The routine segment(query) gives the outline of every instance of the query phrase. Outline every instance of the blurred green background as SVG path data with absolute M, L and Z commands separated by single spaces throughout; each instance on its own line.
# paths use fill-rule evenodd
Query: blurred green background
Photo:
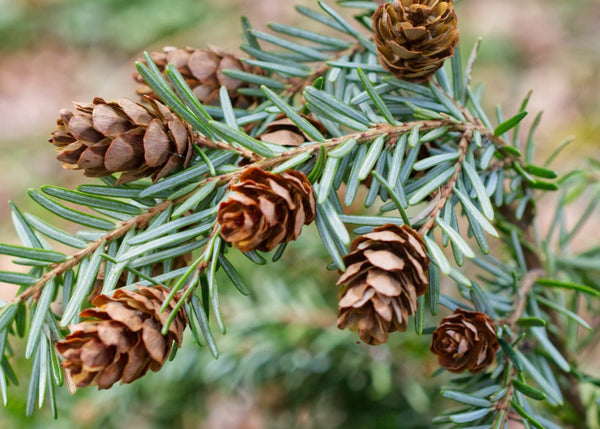
M 32 418 L 24 418 L 29 361 L 18 362 L 21 386 L 9 389 L 9 408 L 0 409 L 0 428 L 119 428 L 325 428 L 423 428 L 440 405 L 437 391 L 443 380 L 429 378 L 437 366 L 428 353 L 428 337 L 419 338 L 412 332 L 392 335 L 389 345 L 374 348 L 356 343 L 356 335 L 335 329 L 336 295 L 334 274 L 326 272 L 327 258 L 314 229 L 307 228 L 299 241 L 289 246 L 282 262 L 268 267 L 255 267 L 242 258 L 238 260 L 253 292 L 251 299 L 242 297 L 223 279 L 223 302 L 229 334 L 216 337 L 222 354 L 216 362 L 205 347 L 199 350 L 190 337 L 174 361 L 133 385 L 119 386 L 103 393 L 84 389 L 71 398 L 63 388 L 58 395 L 59 419 L 53 422 L 46 406 Z M 239 15 L 247 15 L 255 27 L 263 30 L 271 20 L 299 25 L 306 21 L 294 12 L 293 4 L 316 5 L 314 1 L 240 0 L 53 0 L 0 0 L 0 241 L 16 243 L 6 202 L 11 199 L 24 209 L 36 211 L 25 196 L 27 188 L 47 183 L 72 187 L 85 181 L 79 174 L 61 169 L 47 140 L 61 108 L 70 107 L 73 100 L 87 102 L 95 96 L 110 98 L 134 96 L 133 63 L 144 49 L 158 49 L 166 45 L 204 47 L 209 43 L 231 51 L 240 44 Z M 578 137 L 555 167 L 563 172 L 584 165 L 585 156 L 598 156 L 600 127 L 600 3 L 596 0 L 505 0 L 463 0 L 457 2 L 462 54 L 465 60 L 478 36 L 483 38 L 472 80 L 486 82 L 485 106 L 491 113 L 498 103 L 508 117 L 515 113 L 528 90 L 533 90 L 528 125 L 537 111 L 545 110 L 537 136 L 541 160 L 571 134 Z M 598 229 L 578 238 L 582 248 L 599 239 Z M 8 299 L 15 290 L 2 284 L 0 298 Z M 10 260 L 0 258 L 0 270 L 9 268 Z M 592 362 L 598 351 L 592 351 L 587 358 Z M 568 216 L 577 219 L 577 207 Z

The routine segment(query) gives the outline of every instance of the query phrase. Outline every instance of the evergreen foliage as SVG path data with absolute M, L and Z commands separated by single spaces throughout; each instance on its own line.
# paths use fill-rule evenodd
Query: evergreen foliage
M 331 262 L 327 269 L 343 271 L 352 238 L 387 224 L 408 225 L 422 235 L 430 260 L 428 292 L 419 297 L 414 322 L 415 335 L 431 335 L 440 319 L 441 307 L 483 312 L 496 323 L 499 345 L 495 365 L 485 371 L 454 376 L 440 392 L 456 406 L 440 411 L 432 423 L 449 428 L 507 428 L 509 420 L 520 420 L 525 427 L 550 428 L 598 426 L 598 417 L 587 411 L 597 399 L 582 394 L 582 384 L 592 385 L 597 398 L 600 382 L 577 368 L 577 353 L 581 346 L 599 337 L 585 319 L 600 310 L 600 246 L 573 252 L 570 243 L 596 211 L 600 195 L 600 163 L 591 160 L 588 168 L 560 176 L 551 168 L 558 152 L 539 165 L 534 162 L 536 120 L 525 141 L 520 139 L 520 124 L 527 113 L 528 95 L 513 115 L 488 117 L 481 105 L 484 90 L 469 81 L 478 46 L 463 65 L 460 47 L 429 83 L 417 84 L 395 78 L 379 64 L 369 22 L 377 1 L 338 1 L 340 6 L 358 8 L 357 22 L 348 22 L 331 5 L 318 1 L 318 8 L 297 7 L 299 13 L 323 26 L 323 34 L 282 24 L 272 24 L 268 33 L 255 30 L 242 18 L 244 62 L 263 71 L 224 70 L 223 74 L 250 84 L 238 91 L 259 101 L 247 109 L 233 108 L 227 89 L 220 90 L 220 106 L 201 105 L 173 64 L 162 74 L 148 53 L 136 69 L 162 101 L 197 133 L 196 149 L 187 167 L 153 183 L 148 178 L 117 185 L 118 177 L 108 176 L 72 191 L 50 185 L 29 192 L 30 198 L 53 215 L 84 227 L 73 235 L 10 203 L 14 227 L 22 244 L 0 244 L 0 253 L 14 257 L 15 264 L 29 267 L 27 273 L 0 271 L 0 282 L 21 285 L 15 300 L 0 303 L 0 391 L 5 405 L 8 399 L 8 385 L 17 383 L 12 342 L 15 335 L 26 339 L 25 357 L 32 360 L 27 407 L 28 415 L 47 401 L 56 414 L 56 388 L 66 382 L 55 346 L 94 294 L 110 294 L 117 288 L 135 289 L 136 285 L 169 287 L 169 298 L 181 297 L 162 329 L 165 334 L 180 307 L 186 313 L 193 338 L 217 359 L 221 353 L 216 332 L 226 333 L 228 321 L 221 308 L 222 273 L 245 296 L 252 289 L 236 268 L 235 250 L 221 236 L 216 211 L 242 173 L 256 167 L 278 173 L 293 169 L 304 172 L 314 187 L 317 206 L 315 224 Z M 283 114 L 308 138 L 299 147 L 287 147 L 262 141 L 260 135 Z M 538 202 L 549 193 L 556 202 L 550 230 L 540 230 L 536 216 Z M 276 263 L 286 251 L 285 242 L 270 254 L 254 250 L 243 253 L 256 265 Z M 337 342 L 331 345 L 331 357 L 343 363 L 354 338 L 340 331 Z M 575 224 L 566 221 L 565 210 L 571 203 L 588 201 L 586 210 Z M 258 314 L 271 311 L 267 299 L 261 296 L 255 302 Z M 249 366 L 260 364 L 250 356 L 234 357 Z M 269 322 L 258 318 L 253 328 L 269 330 Z M 53 250 L 54 241 L 72 249 L 70 253 Z M 311 115 L 324 126 L 320 131 L 304 115 Z M 191 254 L 190 264 L 181 267 L 177 259 Z M 327 331 L 328 342 L 337 333 Z M 358 192 L 362 183 L 369 191 Z M 391 336 L 413 335 L 410 331 Z

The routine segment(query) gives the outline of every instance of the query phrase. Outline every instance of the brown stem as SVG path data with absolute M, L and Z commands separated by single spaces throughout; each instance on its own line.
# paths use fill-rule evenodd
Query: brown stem
M 194 143 L 201 147 L 205 147 L 230 151 L 237 153 L 243 157 L 250 160 L 255 162 L 260 160 L 262 157 L 251 151 L 245 148 L 238 146 L 234 146 L 228 143 L 220 141 L 213 140 L 206 137 L 200 134 L 196 133 L 194 135 Z
M 544 264 L 541 258 L 542 252 L 536 252 L 536 242 L 533 227 L 535 216 L 534 206 L 529 204 L 520 219 L 517 219 L 514 206 L 504 206 L 500 208 L 500 212 L 510 224 L 515 225 L 523 232 L 523 250 L 525 263 L 529 271 L 523 278 L 518 292 L 518 296 L 513 305 L 513 312 L 507 323 L 512 332 L 516 332 L 516 322 L 523 314 L 526 308 L 528 297 L 536 283 L 537 279 L 545 274 Z M 586 407 L 577 388 L 579 382 L 575 375 L 569 373 L 565 375 L 568 381 L 566 386 L 561 386 L 562 394 L 584 423 L 586 416 Z M 448 96 L 462 112 L 469 123 L 474 124 L 481 133 L 501 149 L 507 143 L 500 137 L 496 136 L 484 127 L 480 120 L 472 116 L 464 107 L 459 105 L 452 97 Z M 514 391 L 513 385 L 509 383 L 507 393 L 498 405 L 498 409 L 504 410 L 499 427 L 503 427 L 509 417 L 510 404 Z M 569 354 L 564 339 L 549 332 L 551 340 L 561 354 L 567 358 Z M 522 162 L 510 154 L 505 154 L 504 159 L 496 161 L 494 168 L 502 167 Z M 555 310 L 547 308 L 545 309 L 558 326 L 559 321 Z M 516 375 L 516 369 L 512 368 L 510 378 Z M 439 90 L 444 90 L 438 85 Z M 433 218 L 428 223 L 434 222 Z
M 328 70 L 332 68 L 327 62 L 323 62 L 310 76 L 303 78 L 292 78 L 288 79 L 290 86 L 285 90 L 284 95 L 292 97 L 301 92 L 308 86 L 310 85 L 317 79 L 324 76 Z M 357 43 L 345 51 L 338 52 L 326 61 L 333 61 L 337 60 L 345 55 L 352 55 L 365 49 L 360 43 Z
M 153 207 L 146 212 L 119 224 L 116 228 L 105 235 L 94 241 L 62 263 L 56 264 L 32 286 L 14 298 L 12 302 L 24 301 L 39 294 L 47 282 L 53 278 L 61 275 L 77 265 L 84 259 L 93 253 L 102 246 L 125 235 L 128 231 L 134 228 L 144 228 L 153 217 L 166 210 L 173 205 L 185 200 L 194 194 L 196 190 L 211 181 L 216 181 L 220 184 L 235 180 L 244 170 L 253 166 L 258 166 L 262 168 L 271 168 L 302 152 L 309 151 L 318 151 L 320 146 L 324 144 L 329 149 L 333 148 L 345 141 L 349 137 L 330 140 L 324 143 L 318 143 L 293 149 L 274 158 L 261 158 L 257 161 L 241 168 L 237 172 L 228 173 L 206 179 L 200 182 L 197 189 L 175 200 L 166 200 Z M 369 141 L 378 135 L 385 133 L 394 133 L 388 126 L 384 126 L 359 134 L 363 141 Z M 424 121 L 412 124 L 413 126 L 420 125 L 426 129 L 432 129 L 441 125 L 440 121 Z M 409 131 L 412 127 L 408 124 L 400 127 L 394 132 L 401 133 Z
M 466 130 L 462 135 L 459 144 L 459 149 L 460 153 L 455 167 L 455 171 L 453 175 L 444 186 L 440 192 L 440 196 L 436 206 L 429 215 L 429 219 L 427 221 L 419 230 L 419 234 L 424 235 L 426 234 L 434 227 L 436 218 L 438 215 L 444 208 L 448 200 L 452 195 L 452 190 L 458 179 L 462 170 L 462 163 L 466 154 L 471 136 L 471 130 Z
M 495 408 L 502 411 L 500 415 L 500 423 L 492 427 L 503 428 L 509 417 L 510 403 L 514 394 L 514 388 L 511 382 L 507 387 L 507 391 L 505 395 L 495 406 Z M 509 376 L 511 379 L 516 375 L 516 371 L 514 367 L 513 367 Z
M 526 304 L 528 294 L 532 289 L 535 284 L 536 279 L 545 274 L 544 264 L 541 258 L 542 252 L 536 252 L 536 243 L 533 225 L 535 216 L 534 206 L 530 204 L 526 209 L 521 219 L 517 219 L 515 213 L 514 205 L 508 206 L 504 206 L 499 210 L 503 217 L 510 223 L 519 227 L 523 234 L 524 245 L 522 246 L 526 264 L 530 272 L 524 277 L 520 292 L 520 296 L 516 303 L 522 315 Z M 586 419 L 587 408 L 584 403 L 578 390 L 579 381 L 575 375 L 571 373 L 562 374 L 567 378 L 567 382 L 561 385 L 561 390 L 566 400 L 571 406 L 583 423 Z M 549 332 L 548 333 L 552 342 L 560 353 L 570 361 L 572 360 L 564 339 Z M 545 308 L 545 310 L 557 326 L 560 324 L 557 312 L 550 308 Z M 513 314 L 509 321 L 512 330 L 514 330 L 516 320 L 521 316 L 518 314 Z
M 461 146 L 466 145 L 468 141 L 466 137 L 476 130 L 491 138 L 493 133 L 479 125 L 466 122 L 458 123 L 448 120 L 423 120 L 410 122 L 397 126 L 386 124 L 378 124 L 373 128 L 366 131 L 347 135 L 291 149 L 273 158 L 261 158 L 254 162 L 242 167 L 237 171 L 208 178 L 200 182 L 197 188 L 186 195 L 174 200 L 166 200 L 153 207 L 146 212 L 120 224 L 104 236 L 96 240 L 64 262 L 54 265 L 51 270 L 42 276 L 38 282 L 14 298 L 13 302 L 26 300 L 37 295 L 49 280 L 64 273 L 77 265 L 100 247 L 123 236 L 130 230 L 134 228 L 144 228 L 153 217 L 174 205 L 184 201 L 209 182 L 215 181 L 219 184 L 235 181 L 246 169 L 256 166 L 265 169 L 270 169 L 301 153 L 309 152 L 318 153 L 323 146 L 328 152 L 349 139 L 357 139 L 359 144 L 367 143 L 379 136 L 385 134 L 391 138 L 395 138 L 410 131 L 417 126 L 424 131 L 429 131 L 446 125 L 450 130 L 464 133 Z M 503 145 L 507 143 L 499 141 Z
M 510 328 L 511 332 L 515 332 L 517 319 L 521 318 L 526 308 L 527 298 L 535 285 L 537 279 L 544 275 L 544 270 L 538 268 L 528 272 L 522 279 L 518 292 L 518 296 L 513 305 L 513 311 L 511 316 L 506 322 Z M 511 382 L 507 387 L 507 392 L 498 404 L 496 404 L 496 408 L 503 411 L 501 418 L 500 424 L 495 426 L 501 428 L 503 427 L 509 417 L 510 403 L 513 397 L 514 388 Z M 511 367 L 510 374 L 508 378 L 511 379 L 518 375 L 516 370 L 512 365 Z M 510 361 L 506 358 L 507 363 L 511 365 Z M 513 341 L 517 339 L 516 334 L 513 339 Z
M 535 285 L 537 279 L 544 275 L 544 270 L 537 268 L 530 271 L 522 278 L 517 297 L 513 304 L 513 311 L 511 317 L 506 322 L 514 334 L 517 320 L 521 318 L 526 308 L 527 298 Z M 502 410 L 500 424 L 494 426 L 502 429 L 510 416 L 510 403 L 513 398 L 514 392 L 514 388 L 510 380 L 517 375 L 517 371 L 507 357 L 505 359 L 510 368 L 510 372 L 508 376 L 508 383 L 506 395 L 495 405 L 495 409 Z M 515 334 L 513 340 L 518 339 Z
M 540 268 L 535 268 L 527 273 L 521 280 L 521 283 L 518 292 L 518 296 L 513 305 L 514 309 L 511 316 L 507 321 L 508 325 L 513 333 L 515 330 L 517 320 L 521 318 L 526 308 L 528 296 L 535 285 L 537 280 L 545 274 L 544 270 Z M 516 340 L 516 337 L 512 339 Z
M 146 212 L 136 217 L 122 223 L 121 225 L 104 236 L 96 240 L 66 261 L 55 266 L 52 270 L 48 272 L 35 284 L 14 298 L 13 302 L 25 300 L 35 295 L 37 295 L 48 281 L 56 276 L 60 275 L 77 265 L 85 258 L 97 250 L 98 248 L 111 241 L 119 238 L 126 234 L 132 228 L 144 225 L 157 214 L 163 211 L 172 204 L 172 201 L 164 201 Z

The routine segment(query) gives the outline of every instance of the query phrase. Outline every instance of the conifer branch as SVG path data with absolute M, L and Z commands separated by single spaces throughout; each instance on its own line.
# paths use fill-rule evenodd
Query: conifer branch
M 313 222 L 332 262 L 328 268 L 340 270 L 337 328 L 356 331 L 363 342 L 373 345 L 385 343 L 390 332 L 405 331 L 412 317 L 417 335 L 426 333 L 426 310 L 437 316 L 440 305 L 455 311 L 431 332 L 431 351 L 449 372 L 485 373 L 452 379 L 453 388 L 441 394 L 465 406 L 433 420 L 452 427 L 492 425 L 501 429 L 513 418 L 540 428 L 547 421 L 530 400 L 545 400 L 552 406 L 569 403 L 583 425 L 586 409 L 578 388 L 586 376 L 573 369 L 567 341 L 555 334 L 565 318 L 590 330 L 575 306 L 554 302 L 552 286 L 598 297 L 597 278 L 582 271 L 594 266 L 597 249 L 578 258 L 552 251 L 553 231 L 559 230 L 558 245 L 566 250 L 584 222 L 583 218 L 570 230 L 562 211 L 572 193 L 553 170 L 534 164 L 533 126 L 526 144 L 519 143 L 519 124 L 527 114 L 528 93 L 516 114 L 505 121 L 499 110 L 495 129 L 481 106 L 480 93 L 469 86 L 478 41 L 464 72 L 458 49 L 457 16 L 452 2 L 339 2 L 368 11 L 355 17 L 374 32 L 366 37 L 332 8 L 319 0 L 321 11 L 299 7 L 301 14 L 344 35 L 338 38 L 283 24 L 270 24 L 273 34 L 255 30 L 243 19 L 246 60 L 216 49 L 166 48 L 136 64 L 145 105 L 123 99 L 110 103 L 96 97 L 92 104 L 62 111 L 51 141 L 65 166 L 102 179 L 105 185 L 83 185 L 75 191 L 47 185 L 29 194 L 39 205 L 62 218 L 97 230 L 70 234 L 12 206 L 13 220 L 23 245 L 0 245 L 0 253 L 19 258 L 16 263 L 31 267 L 27 274 L 0 271 L 0 280 L 23 286 L 14 300 L 0 304 L 0 393 L 5 396 L 10 346 L 5 340 L 14 332 L 27 337 L 26 358 L 34 357 L 27 412 L 43 401 L 48 381 L 62 379 L 53 344 L 67 324 L 74 330 L 57 348 L 77 388 L 95 384 L 105 389 L 119 380 L 126 383 L 164 364 L 173 339 L 178 344 L 187 325 L 198 343 L 205 342 L 215 358 L 219 353 L 211 331 L 213 317 L 222 333 L 226 332 L 219 301 L 216 271 L 226 274 L 243 296 L 251 293 L 228 251 L 236 248 L 256 264 L 266 264 L 265 252 L 272 252 L 275 263 L 305 226 Z M 537 235 L 535 205 L 539 193 L 565 187 L 549 235 L 544 239 Z M 369 208 L 381 200 L 380 212 L 370 215 L 350 213 L 362 184 L 368 188 L 363 207 Z M 76 249 L 72 257 L 49 248 L 42 235 Z M 490 256 L 489 236 L 507 246 L 501 262 Z M 467 258 L 485 272 L 476 278 L 460 270 Z M 536 350 L 527 352 L 520 341 L 529 333 L 538 339 Z M 64 299 L 62 314 L 52 304 L 61 288 Z M 269 320 L 309 327 L 285 315 Z M 63 201 L 100 213 L 101 217 L 62 205 Z M 451 277 L 457 290 L 449 292 L 440 275 Z M 121 323 L 130 331 L 114 350 L 114 338 L 121 337 Z M 135 372 L 123 369 L 126 361 L 145 369 Z M 326 326 L 328 321 L 315 311 L 317 326 Z M 593 201 L 584 212 L 588 218 L 596 207 Z M 455 264 L 449 260 L 443 248 L 451 249 Z M 354 240 L 347 224 L 357 225 Z M 264 51 L 261 41 L 278 47 Z M 139 308 L 147 325 L 140 329 Z M 135 346 L 127 339 L 142 336 Z M 167 346 L 160 336 L 171 336 Z
M 517 341 L 517 322 L 523 315 L 526 308 L 530 293 L 536 284 L 537 279 L 544 275 L 544 271 L 540 268 L 535 268 L 528 272 L 521 280 L 518 290 L 517 296 L 512 305 L 513 310 L 506 323 L 513 335 L 512 341 Z M 515 391 L 513 384 L 509 381 L 518 375 L 518 371 L 506 355 L 505 362 L 510 368 L 507 378 L 508 384 L 506 387 L 507 391 L 505 395 L 494 407 L 502 412 L 498 416 L 498 420 L 494 427 L 502 428 L 509 418 L 511 405 Z
M 48 272 L 35 284 L 20 294 L 13 298 L 12 303 L 20 302 L 28 299 L 37 296 L 48 282 L 54 278 L 63 274 L 70 269 L 78 265 L 84 259 L 92 254 L 100 247 L 123 236 L 130 230 L 134 228 L 143 228 L 153 217 L 162 212 L 172 205 L 175 201 L 164 201 L 146 212 L 132 219 L 122 223 L 121 225 L 104 236 L 92 242 L 85 248 L 78 252 L 65 262 L 56 265 Z
M 419 231 L 424 234 L 434 226 L 435 218 L 452 194 L 452 189 L 460 173 L 462 161 L 467 149 L 471 133 L 476 130 L 493 140 L 502 147 L 507 144 L 503 139 L 493 136 L 492 132 L 481 125 L 467 122 L 458 122 L 447 120 L 421 120 L 396 126 L 388 124 L 379 124 L 365 132 L 350 134 L 325 141 L 309 144 L 290 150 L 272 158 L 257 158 L 255 153 L 243 148 L 233 147 L 227 143 L 214 141 L 199 137 L 198 143 L 202 145 L 214 145 L 222 149 L 237 151 L 245 157 L 256 161 L 242 167 L 237 171 L 208 178 L 200 182 L 197 187 L 185 195 L 173 200 L 166 200 L 151 208 L 146 212 L 122 223 L 115 229 L 93 242 L 64 262 L 57 264 L 35 284 L 14 298 L 11 302 L 19 302 L 38 295 L 48 281 L 76 266 L 100 247 L 122 237 L 132 228 L 143 229 L 150 220 L 170 207 L 184 201 L 209 182 L 216 182 L 217 185 L 234 181 L 246 170 L 253 167 L 259 167 L 265 169 L 271 169 L 295 156 L 306 152 L 316 154 L 323 148 L 327 151 L 333 150 L 341 144 L 349 140 L 356 139 L 358 144 L 368 143 L 380 136 L 386 136 L 390 138 L 396 138 L 418 127 L 421 131 L 430 131 L 445 126 L 455 131 L 463 132 L 459 145 L 460 154 L 455 173 L 442 189 L 439 201 L 425 225 Z
M 541 268 L 532 268 L 521 280 L 516 299 L 513 304 L 513 310 L 507 322 L 507 323 L 512 333 L 516 332 L 516 323 L 523 315 L 526 308 L 529 295 L 536 283 L 537 279 L 541 278 L 546 272 Z M 516 340 L 515 336 L 512 340 Z
M 516 225 L 523 234 L 522 240 L 524 257 L 529 270 L 521 280 L 517 295 L 513 304 L 514 310 L 506 323 L 513 334 L 513 340 L 516 340 L 517 320 L 522 317 L 533 289 L 536 285 L 537 279 L 546 275 L 547 271 L 543 259 L 544 251 L 537 246 L 534 231 L 534 225 L 536 213 L 533 205 L 529 204 L 519 220 L 515 214 L 515 204 L 502 206 L 499 211 L 509 224 Z M 579 381 L 572 372 L 563 374 L 568 380 L 567 386 L 561 384 L 561 389 L 567 401 L 572 407 L 581 421 L 585 421 L 586 407 L 577 388 Z M 499 409 L 505 409 L 500 423 L 504 423 L 509 417 L 510 402 L 514 393 L 514 386 L 510 384 L 506 396 L 498 405 Z M 560 353 L 569 361 L 573 361 L 565 345 L 566 338 L 549 333 L 552 342 Z M 560 325 L 558 314 L 555 310 L 541 304 L 556 326 Z M 513 365 L 511 372 L 511 380 L 517 372 Z
M 523 233 L 524 241 L 531 244 L 530 246 L 524 245 L 524 256 L 530 271 L 524 278 L 515 304 L 515 312 L 509 320 L 509 325 L 514 332 L 515 324 L 527 305 L 527 300 L 538 278 L 545 275 L 547 272 L 542 259 L 543 251 L 535 246 L 534 222 L 535 218 L 534 207 L 530 205 L 522 219 L 516 219 L 514 212 L 510 206 L 501 209 L 502 214 L 512 223 L 518 226 Z M 579 381 L 572 371 L 564 374 L 568 381 L 567 385 L 561 385 L 561 389 L 567 401 L 576 413 L 581 422 L 585 422 L 587 410 L 578 387 Z M 549 332 L 551 338 L 553 343 L 561 354 L 566 357 L 568 361 L 572 361 L 572 357 L 568 351 L 566 344 L 566 338 Z M 556 326 L 560 325 L 558 314 L 554 309 L 544 306 L 545 310 L 549 315 Z
M 443 209 L 448 201 L 452 196 L 452 192 L 462 170 L 462 164 L 467 151 L 471 136 L 471 130 L 465 130 L 460 138 L 459 147 L 459 158 L 457 159 L 455 171 L 452 177 L 450 178 L 439 192 L 439 198 L 435 208 L 430 212 L 429 218 L 423 226 L 418 230 L 421 235 L 427 234 L 432 229 L 435 224 L 436 218 Z
M 261 156 L 243 147 L 238 146 L 234 146 L 226 142 L 221 141 L 207 138 L 207 137 L 197 133 L 194 136 L 194 143 L 199 147 L 204 147 L 209 148 L 220 149 L 225 151 L 229 151 L 240 154 L 244 158 L 255 162 L 263 158 Z
M 337 60 L 345 56 L 351 56 L 357 53 L 362 52 L 365 50 L 364 46 L 357 42 L 355 44 L 346 50 L 337 52 L 329 59 L 314 70 L 314 72 L 309 76 L 305 78 L 298 78 L 292 77 L 283 81 L 289 85 L 284 92 L 284 95 L 293 97 L 304 91 L 305 88 L 313 84 L 317 79 L 325 76 L 328 71 L 332 69 L 332 66 L 328 64 L 328 62 Z

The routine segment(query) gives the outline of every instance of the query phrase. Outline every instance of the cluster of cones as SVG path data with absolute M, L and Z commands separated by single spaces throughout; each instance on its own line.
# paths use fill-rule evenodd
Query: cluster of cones
M 355 239 L 351 246 L 351 253 L 343 257 L 347 268 L 338 281 L 340 299 L 338 310 L 338 327 L 357 331 L 361 340 L 370 345 L 386 343 L 390 332 L 407 330 L 408 318 L 416 312 L 418 304 L 417 298 L 425 293 L 429 282 L 428 277 L 429 260 L 423 239 L 415 230 L 405 225 L 387 224 Z M 493 321 L 483 313 L 457 309 L 453 315 L 443 319 L 432 335 L 431 351 L 438 356 L 439 364 L 453 372 L 461 372 L 468 370 L 474 373 L 482 371 L 493 363 L 499 346 Z
M 56 147 L 58 160 L 68 169 L 82 170 L 86 176 L 99 177 L 120 173 L 118 185 L 149 176 L 155 181 L 187 166 L 194 152 L 193 146 L 195 139 L 194 130 L 159 101 L 153 91 L 143 83 L 136 91 L 143 98 L 140 103 L 125 98 L 111 103 L 96 97 L 91 104 L 75 104 L 75 110 L 64 109 L 60 113 L 56 128 L 49 141 Z M 247 65 L 234 56 L 212 48 L 206 50 L 186 48 L 182 49 L 166 48 L 160 52 L 153 52 L 151 56 L 163 74 L 169 62 L 176 66 L 200 102 L 209 105 L 219 105 L 219 89 L 223 86 L 228 90 L 233 106 L 237 108 L 246 108 L 255 103 L 256 98 L 246 96 L 239 91 L 251 85 L 224 75 L 223 69 L 231 69 L 260 74 L 261 70 Z M 144 81 L 138 73 L 133 76 L 139 83 Z
M 121 173 L 118 184 L 148 177 L 157 180 L 187 166 L 193 154 L 194 130 L 161 103 L 139 75 L 134 75 L 141 84 L 137 91 L 143 98 L 142 104 L 123 99 L 111 103 L 97 97 L 90 105 L 76 104 L 74 111 L 62 110 L 50 140 L 65 168 L 83 170 L 85 175 L 95 177 Z M 77 387 L 96 385 L 101 389 L 109 388 L 117 381 L 128 383 L 142 376 L 149 370 L 157 371 L 169 356 L 174 344 L 180 345 L 187 320 L 183 310 L 176 315 L 166 335 L 161 334 L 171 311 L 175 311 L 176 298 L 167 305 L 168 311 L 160 312 L 169 293 L 167 288 L 139 286 L 137 291 L 117 289 L 112 296 L 98 295 L 80 315 L 84 321 L 70 326 L 70 334 L 56 346 L 65 359 L 63 364 Z M 351 244 L 351 252 L 343 258 L 347 268 L 336 283 L 340 289 L 338 328 L 357 331 L 361 340 L 370 345 L 386 343 L 390 332 L 406 330 L 409 317 L 417 312 L 417 299 L 427 290 L 429 261 L 422 236 L 410 226 L 387 224 L 359 237 Z M 220 204 L 217 218 L 223 239 L 242 251 L 270 251 L 279 245 L 297 239 L 303 226 L 315 220 L 316 204 L 312 185 L 303 173 L 290 170 L 277 175 L 253 166 L 243 169 L 227 200 Z M 417 82 L 427 80 L 453 52 L 459 37 L 452 1 L 414 0 L 397 0 L 380 6 L 372 17 L 380 63 L 398 77 Z M 232 69 L 259 75 L 265 72 L 248 65 L 236 57 L 213 48 L 205 50 L 167 48 L 150 56 L 163 73 L 169 63 L 177 68 L 200 102 L 207 104 L 219 104 L 219 88 L 225 87 L 235 108 L 248 108 L 258 101 L 244 91 L 250 85 L 229 77 L 223 70 Z M 441 365 L 456 373 L 466 370 L 478 372 L 492 364 L 498 343 L 493 322 L 483 313 L 458 310 L 455 314 L 443 320 L 434 333 L 431 349 L 438 357 Z M 259 138 L 263 141 L 295 147 L 308 139 L 288 118 L 278 117 Z M 321 125 L 312 118 L 308 118 L 316 127 Z
M 64 358 L 63 365 L 76 387 L 96 385 L 101 389 L 108 389 L 116 382 L 129 383 L 141 377 L 149 370 L 158 371 L 170 354 L 174 344 L 180 345 L 187 320 L 184 312 L 180 309 L 169 326 L 167 335 L 160 334 L 177 302 L 174 298 L 165 311 L 160 312 L 170 291 L 162 286 L 149 287 L 138 286 L 136 291 L 122 288 L 116 289 L 112 296 L 98 294 L 91 300 L 92 307 L 81 311 L 82 322 L 69 326 L 71 333 L 63 340 L 58 342 L 57 348 Z M 220 205 L 218 220 L 222 226 L 222 237 L 241 251 L 258 250 L 268 251 L 299 236 L 303 225 L 313 221 L 316 213 L 316 205 L 313 188 L 303 173 L 291 170 L 280 174 L 274 174 L 256 167 L 245 169 L 237 184 L 233 185 L 230 197 Z M 185 263 L 185 257 L 176 258 L 176 263 Z M 120 279 L 117 287 L 125 286 Z M 97 282 L 102 281 L 103 271 Z
M 97 97 L 92 104 L 75 104 L 75 110 L 61 110 L 56 129 L 49 140 L 58 149 L 57 157 L 66 169 L 82 169 L 87 176 L 96 177 L 120 173 L 119 184 L 147 177 L 157 180 L 187 165 L 193 153 L 194 134 L 192 128 L 178 118 L 157 100 L 156 94 L 145 84 L 140 74 L 133 75 L 140 84 L 136 92 L 143 98 L 143 104 L 124 99 L 109 103 Z M 372 17 L 375 41 L 380 63 L 398 78 L 416 82 L 427 81 L 452 53 L 459 40 L 453 1 L 423 0 L 396 0 L 378 7 Z M 202 49 L 165 47 L 161 52 L 153 52 L 149 55 L 163 74 L 169 64 L 175 66 L 200 102 L 207 105 L 219 105 L 219 88 L 226 87 L 234 108 L 246 109 L 260 101 L 243 91 L 254 86 L 227 76 L 226 69 L 261 75 L 265 74 L 264 70 L 247 64 L 237 57 L 213 47 Z M 258 138 L 271 143 L 294 146 L 306 141 L 306 136 L 286 118 L 279 118 Z
M 127 384 L 144 375 L 149 369 L 156 371 L 161 367 L 170 353 L 174 343 L 180 345 L 186 322 L 186 314 L 180 310 L 165 337 L 160 333 L 177 301 L 172 301 L 165 312 L 160 311 L 168 294 L 167 288 L 139 286 L 137 292 L 118 288 L 112 296 L 98 295 L 92 301 L 92 306 L 79 315 L 85 320 L 69 327 L 72 332 L 56 346 L 65 359 L 63 364 L 77 387 L 96 385 L 101 389 L 110 388 L 117 380 Z M 337 282 L 340 289 L 338 328 L 357 331 L 361 340 L 370 345 L 386 343 L 390 332 L 406 330 L 409 317 L 417 311 L 417 297 L 425 293 L 428 285 L 429 260 L 423 240 L 415 230 L 405 225 L 387 224 L 353 240 L 350 253 L 343 258 L 347 268 Z M 218 216 L 223 238 L 242 251 L 259 250 L 268 251 L 299 236 L 302 226 L 314 220 L 316 209 L 313 189 L 303 173 L 289 171 L 278 175 L 256 168 L 248 168 L 232 188 L 231 196 L 220 205 Z M 444 319 L 433 333 L 431 351 L 438 356 L 439 364 L 453 372 L 480 372 L 492 364 L 499 346 L 493 321 L 486 314 L 458 309 L 453 315 Z

